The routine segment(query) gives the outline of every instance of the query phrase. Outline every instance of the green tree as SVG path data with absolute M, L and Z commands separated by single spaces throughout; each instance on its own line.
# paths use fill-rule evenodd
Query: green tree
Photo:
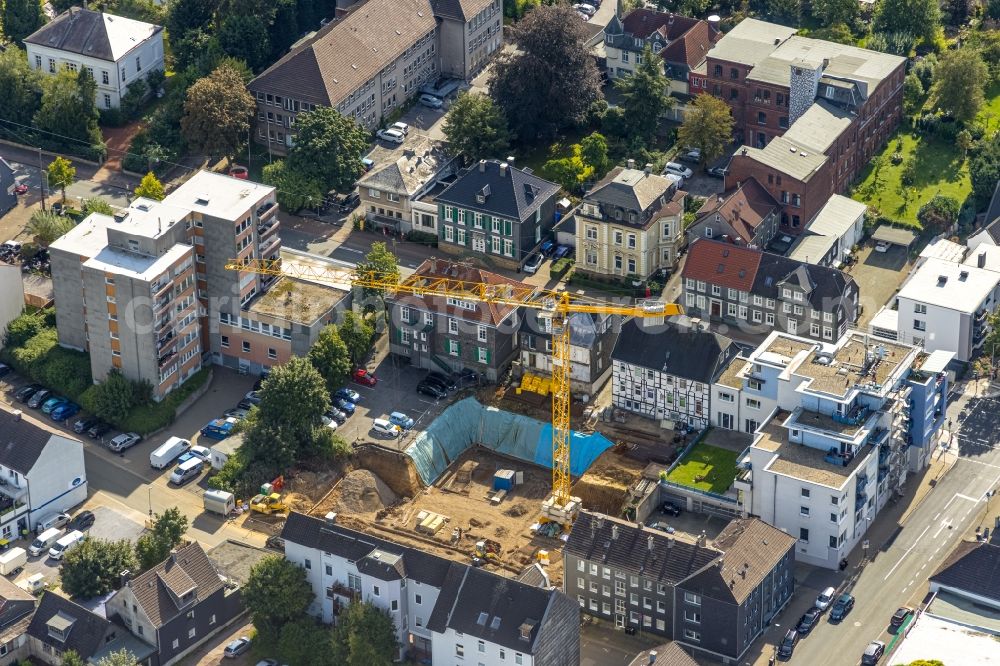
M 179 37 L 191 30 L 203 30 L 209 28 L 219 7 L 219 0 L 171 0 L 168 6 L 168 12 L 166 20 L 166 26 L 171 36 Z
M 98 213 L 110 216 L 114 214 L 114 208 L 106 201 L 98 197 L 92 197 L 82 201 L 82 212 L 85 217 L 93 213 Z
M 30 339 L 46 328 L 45 319 L 44 315 L 40 312 L 30 312 L 26 311 L 10 322 L 8 326 L 4 339 L 5 346 L 13 348 L 21 347 Z
M 325 381 L 326 389 L 332 393 L 342 386 L 351 369 L 352 361 L 349 349 L 341 337 L 337 326 L 332 324 L 324 327 L 308 352 L 308 357 L 312 364 Z
M 49 164 L 47 168 L 47 177 L 48 187 L 54 189 L 60 189 L 62 193 L 62 199 L 65 204 L 66 198 L 66 188 L 75 181 L 76 169 L 70 161 L 58 155 L 54 161 Z
M 908 33 L 923 39 L 927 43 L 933 42 L 940 27 L 940 11 L 938 0 L 881 0 L 876 7 L 873 30 L 877 32 L 892 33 Z
M 296 622 L 306 617 L 307 611 L 315 596 L 309 583 L 306 578 L 305 570 L 280 556 L 267 556 L 251 567 L 248 578 L 241 591 L 243 603 L 250 613 L 255 627 L 266 643 L 273 643 L 278 638 L 281 627 L 287 623 Z
M 122 648 L 121 650 L 115 651 L 101 658 L 96 664 L 96 666 L 134 666 L 136 662 L 135 656 L 126 648 Z
M 624 112 L 627 131 L 626 141 L 647 143 L 654 137 L 661 117 L 674 106 L 674 101 L 667 92 L 669 82 L 663 71 L 662 59 L 654 55 L 649 45 L 644 48 L 642 62 L 631 75 L 615 80 L 615 85 L 622 98 L 621 106 Z
M 321 417 L 331 403 L 325 380 L 307 358 L 294 357 L 287 362 L 274 368 L 260 390 L 260 403 L 257 410 L 261 421 L 265 422 L 286 440 L 297 443 L 303 450 L 311 445 L 314 429 L 322 425 Z
M 136 197 L 144 197 L 158 201 L 160 201 L 165 197 L 165 193 L 163 185 L 152 172 L 148 172 L 141 180 L 134 193 Z
M 163 514 L 157 514 L 151 530 L 138 538 L 135 548 L 137 557 L 142 570 L 148 570 L 166 559 L 172 549 L 177 547 L 181 543 L 188 526 L 188 519 L 175 507 L 166 510 Z
M 956 145 L 963 153 L 963 160 L 967 157 L 969 149 L 975 144 L 971 133 L 967 130 L 964 129 L 958 133 L 956 137 Z
M 869 198 L 877 198 L 884 189 L 886 184 L 886 180 L 883 171 L 887 165 L 888 161 L 884 155 L 878 155 L 872 161 L 872 178 L 868 189 L 868 193 Z
M 3 4 L 2 21 L 4 34 L 12 41 L 19 43 L 43 25 L 43 19 L 40 3 L 35 0 L 5 0 Z
M 399 281 L 400 275 L 397 258 L 388 248 L 385 242 L 374 242 L 364 261 L 359 263 L 356 269 L 358 273 L 371 275 L 385 282 L 394 283 Z M 362 291 L 364 301 L 363 306 L 364 313 L 384 310 L 384 289 L 372 287 L 365 287 Z
M 942 195 L 935 195 L 932 199 L 920 207 L 917 218 L 925 228 L 931 228 L 948 231 L 957 220 L 960 210 L 960 203 L 954 198 Z
M 251 119 L 255 110 L 254 99 L 247 90 L 241 72 L 230 64 L 226 63 L 216 68 L 211 74 L 198 80 L 188 89 L 184 107 L 184 115 L 181 119 L 181 130 L 188 143 L 193 149 L 208 155 L 226 157 L 231 161 L 248 137 Z
M 113 424 L 122 423 L 135 405 L 136 399 L 134 384 L 117 369 L 111 369 L 104 381 L 96 385 L 91 392 L 92 398 L 92 404 L 87 406 L 99 417 Z
M 1000 135 L 995 135 L 992 140 L 984 140 L 978 150 L 974 151 L 968 163 L 973 192 L 977 202 L 981 206 L 985 206 L 992 196 L 997 182 L 1000 181 Z
M 23 50 L 11 45 L 0 53 L 0 117 L 12 122 L 26 126 L 31 125 L 34 116 L 40 105 L 42 90 L 42 75 L 30 66 Z
M 332 630 L 331 646 L 335 662 L 352 666 L 364 666 L 389 665 L 397 659 L 399 649 L 394 622 L 389 615 L 369 602 L 354 602 L 338 616 L 338 622 Z
M 974 119 L 984 103 L 984 85 L 987 80 L 988 70 L 979 52 L 970 48 L 962 48 L 946 52 L 939 61 L 934 74 L 934 82 L 930 90 L 930 101 L 933 107 L 953 116 L 958 122 L 969 123 Z
M 313 618 L 306 616 L 286 623 L 280 627 L 280 637 L 277 644 L 277 652 L 280 656 L 283 663 L 289 666 L 336 666 L 329 649 L 331 637 L 329 631 L 324 627 L 318 624 Z
M 34 238 L 37 243 L 43 247 L 47 247 L 53 242 L 69 231 L 75 226 L 72 219 L 66 216 L 61 216 L 49 211 L 36 210 L 29 220 L 26 229 Z
M 365 318 L 359 316 L 351 311 L 346 311 L 338 328 L 339 336 L 346 348 L 352 365 L 359 365 L 371 353 L 375 331 Z
M 608 144 L 606 138 L 598 132 L 594 132 L 580 140 L 580 155 L 583 162 L 593 170 L 593 174 L 595 178 L 600 178 L 607 172 L 609 164 L 608 149 Z
M 600 76 L 593 58 L 583 46 L 587 34 L 584 25 L 569 4 L 543 5 L 528 13 L 522 21 L 514 26 L 511 41 L 516 48 L 501 51 L 495 60 L 489 79 L 490 96 L 505 113 L 509 125 L 520 142 L 529 145 L 540 139 L 551 139 L 565 129 L 582 123 L 592 103 L 601 98 Z
M 850 28 L 845 23 L 835 23 L 835 24 L 817 29 L 811 32 L 809 36 L 813 38 L 851 46 L 855 45 L 856 41 Z
M 262 179 L 264 183 L 277 187 L 277 199 L 280 206 L 289 212 L 296 213 L 304 208 L 314 208 L 319 206 L 324 197 L 324 190 L 323 185 L 318 179 L 307 173 L 302 173 L 288 168 L 287 162 L 283 160 L 277 160 L 263 167 Z
M 227 16 L 223 19 L 216 37 L 222 50 L 227 55 L 245 62 L 251 70 L 258 71 L 267 64 L 271 53 L 271 48 L 266 24 L 256 15 L 241 13 L 235 13 Z
M 87 599 L 107 593 L 118 588 L 122 571 L 136 571 L 138 563 L 131 544 L 126 540 L 112 541 L 90 538 L 85 538 L 82 542 L 65 554 L 60 575 L 62 588 L 69 594 Z
M 734 122 L 729 106 L 723 101 L 711 95 L 701 94 L 696 97 L 677 133 L 678 145 L 700 149 L 702 163 L 708 163 L 723 155 L 732 140 L 732 130 Z
M 369 134 L 354 122 L 353 118 L 347 118 L 333 108 L 322 106 L 312 111 L 299 114 L 296 118 L 297 130 L 295 144 L 288 154 L 286 168 L 318 180 L 326 191 L 332 189 L 342 192 L 351 190 L 363 168 L 361 160 L 369 145 Z
M 72 650 L 68 650 L 62 654 L 61 666 L 86 666 L 86 664 L 76 651 Z
M 904 113 L 907 115 L 913 115 L 919 110 L 923 103 L 925 91 L 922 83 L 919 77 L 913 71 L 905 77 L 904 82 L 903 97 Z
M 506 118 L 500 108 L 488 96 L 478 93 L 462 92 L 452 105 L 446 117 L 443 130 L 452 153 L 462 155 L 465 163 L 475 162 L 481 159 L 505 156 L 509 149 L 510 137 Z
M 96 146 L 102 146 L 102 138 L 98 124 L 99 114 L 95 106 L 96 84 L 94 80 L 85 69 L 75 72 L 65 69 L 52 76 L 45 77 L 42 81 L 42 94 L 41 103 L 33 119 L 35 127 L 44 132 L 45 140 L 50 143 L 64 145 L 75 149 L 79 148 L 78 142 Z
M 580 144 L 574 144 L 571 148 L 571 154 L 567 157 L 553 159 L 545 162 L 542 168 L 543 173 L 569 192 L 578 193 L 582 188 L 583 183 L 593 174 L 593 169 L 583 162 L 582 155 L 582 149 Z
M 812 0 L 811 5 L 812 15 L 816 18 L 821 21 L 824 26 L 831 26 L 835 24 L 842 24 L 851 25 L 857 17 L 859 13 L 859 6 L 857 2 L 853 0 Z
M 765 13 L 768 18 L 778 23 L 791 26 L 798 25 L 801 19 L 802 6 L 800 0 L 765 0 L 764 5 Z

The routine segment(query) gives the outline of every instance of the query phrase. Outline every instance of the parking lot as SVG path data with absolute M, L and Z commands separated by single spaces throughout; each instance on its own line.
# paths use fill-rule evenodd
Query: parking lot
M 885 252 L 875 252 L 872 244 L 863 246 L 858 255 L 858 261 L 849 267 L 847 272 L 852 276 L 858 285 L 860 293 L 859 297 L 862 310 L 858 323 L 858 328 L 865 329 L 873 316 L 887 303 L 892 300 L 909 272 L 907 249 L 894 245 Z

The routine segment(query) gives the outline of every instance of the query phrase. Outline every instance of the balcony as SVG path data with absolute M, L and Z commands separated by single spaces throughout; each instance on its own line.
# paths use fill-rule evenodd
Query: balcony
M 173 317 L 171 312 L 167 312 L 156 324 L 156 335 L 162 337 L 165 333 L 165 329 L 171 325 Z
M 335 599 L 336 597 L 340 597 L 352 601 L 360 600 L 360 592 L 341 583 L 338 582 L 326 588 L 326 595 L 328 599 Z
M 157 353 L 161 352 L 170 342 L 174 340 L 175 336 L 174 332 L 171 328 L 165 336 L 159 338 L 157 342 Z
M 260 248 L 260 256 L 266 256 L 271 251 L 280 247 L 281 240 L 279 236 L 273 235 L 267 239 L 261 240 L 259 248 Z
M 842 467 L 848 466 L 854 458 L 854 453 L 847 451 L 849 452 L 840 453 L 836 447 L 831 447 L 824 458 L 825 462 Z
M 256 209 L 255 213 L 258 218 L 259 219 L 270 213 L 271 213 L 277 209 L 275 202 L 267 202 L 262 205 Z
M 176 347 L 168 353 L 164 355 L 159 357 L 158 362 L 158 367 L 162 369 L 165 365 L 169 363 L 173 358 L 177 356 Z
M 265 223 L 258 224 L 258 235 L 262 238 L 267 235 L 276 231 L 280 226 L 279 220 L 273 219 Z
M 153 309 L 154 315 L 158 314 L 164 310 L 169 304 L 172 299 L 168 296 L 156 300 L 153 305 Z
M 173 281 L 167 278 L 166 280 L 155 282 L 151 284 L 150 290 L 151 296 L 155 297 L 161 294 L 162 292 L 170 287 Z
M 831 418 L 838 423 L 849 425 L 859 425 L 864 422 L 867 417 L 870 410 L 867 407 L 856 405 L 846 414 L 835 413 L 831 414 Z

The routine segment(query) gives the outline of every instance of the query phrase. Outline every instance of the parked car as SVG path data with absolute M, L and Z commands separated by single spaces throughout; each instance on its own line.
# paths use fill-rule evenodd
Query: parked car
M 663 176 L 667 179 L 674 183 L 678 189 L 683 188 L 685 181 L 684 177 L 676 174 L 670 173 L 664 173 Z
M 209 462 L 211 455 L 211 450 L 207 447 L 196 445 L 194 445 L 177 459 L 176 463 L 181 464 L 193 458 L 197 458 L 204 462 Z
M 555 242 L 551 240 L 547 240 L 541 244 L 539 250 L 540 254 L 546 257 L 550 256 L 554 253 L 556 246 Z
M 129 432 L 118 435 L 109 441 L 108 448 L 115 452 L 121 452 L 133 446 L 141 440 L 141 436 L 137 433 L 133 432 Z
M 54 421 L 58 422 L 65 421 L 75 416 L 80 410 L 80 406 L 72 402 L 66 401 L 56 406 L 50 413 L 50 418 Z
M 343 198 L 338 200 L 338 208 L 341 213 L 348 213 L 356 208 L 360 202 L 360 197 L 359 193 L 355 191 L 343 196 Z
M 686 167 L 679 163 L 675 162 L 667 162 L 663 171 L 664 174 L 672 174 L 681 176 L 685 179 L 689 179 L 694 175 L 691 169 Z
M 575 12 L 581 20 L 585 22 L 589 22 L 590 18 L 590 15 L 580 11 Z
M 701 158 L 701 150 L 697 148 L 688 148 L 678 156 L 679 160 L 687 162 L 696 163 L 700 162 Z
M 259 391 L 254 390 L 249 392 L 245 395 L 244 399 L 252 405 L 259 405 L 261 401 L 261 397 Z
M 49 390 L 44 388 L 40 388 L 31 395 L 27 402 L 28 407 L 34 409 L 40 408 L 43 404 L 53 393 Z
M 88 437 L 95 439 L 100 438 L 111 430 L 111 425 L 100 420 L 98 423 L 90 427 L 87 431 Z
M 678 516 L 682 513 L 682 509 L 679 506 L 672 502 L 667 501 L 662 504 L 661 508 L 661 512 L 668 515 L 673 516 Z
M 67 398 L 63 396 L 52 396 L 47 399 L 44 402 L 41 406 L 41 411 L 45 414 L 49 414 L 59 405 L 69 402 Z
M 200 431 L 200 435 L 217 440 L 222 440 L 228 437 L 238 422 L 237 418 L 231 417 L 227 417 L 222 419 L 214 419 L 205 425 Z
M 69 524 L 67 529 L 71 531 L 74 530 L 81 531 L 89 528 L 94 524 L 96 517 L 92 511 L 85 510 L 78 513 Z
M 596 13 L 596 9 L 592 6 L 588 4 L 582 3 L 573 4 L 573 8 L 579 12 L 585 14 L 589 17 L 592 17 Z
M 11 372 L 11 367 L 4 363 L 0 363 L 0 378 L 4 377 Z
M 523 267 L 523 271 L 529 274 L 533 274 L 537 272 L 544 260 L 542 255 L 538 253 L 534 253 L 528 257 Z
M 880 253 L 885 253 L 889 251 L 890 245 L 887 241 L 880 240 L 875 243 L 874 250 Z
M 864 652 L 861 659 L 862 666 L 875 666 L 879 661 L 883 655 L 885 650 L 885 643 L 876 640 L 869 643 Z
M 366 370 L 361 368 L 358 368 L 352 374 L 352 381 L 359 384 L 370 387 L 374 387 L 377 383 L 377 378 Z
M 383 130 L 379 130 L 376 134 L 378 138 L 391 143 L 402 144 L 405 139 L 404 135 L 399 131 L 394 129 L 387 129 Z
M 728 163 L 721 165 L 717 165 L 710 167 L 706 167 L 706 173 L 712 177 L 721 178 L 725 178 L 729 171 L 729 164 Z
M 242 409 L 248 411 L 257 404 L 246 399 L 242 399 L 237 405 L 237 409 Z
M 787 660 L 791 658 L 799 638 L 799 634 L 797 630 L 791 629 L 787 631 L 778 647 L 778 657 Z
M 409 129 L 408 124 L 401 122 L 395 122 L 388 128 L 398 131 L 404 135 L 408 135 Z
M 330 407 L 324 414 L 340 425 L 344 424 L 347 419 L 347 414 L 334 407 Z
M 814 607 L 806 612 L 800 619 L 796 628 L 799 634 L 806 635 L 817 625 L 822 613 L 819 609 Z
M 459 379 L 463 385 L 470 384 L 478 384 L 480 380 L 480 375 L 475 371 L 464 367 L 459 373 Z
M 223 415 L 226 418 L 235 418 L 238 420 L 242 420 L 246 418 L 250 411 L 244 409 L 238 408 L 231 408 L 233 409 L 226 410 Z
M 416 385 L 416 391 L 421 394 L 437 399 L 439 399 L 447 397 L 447 391 L 437 383 L 429 381 L 426 378 Z
M 836 592 L 833 587 L 827 587 L 820 593 L 815 602 L 815 607 L 822 611 L 827 610 L 832 602 Z
M 650 521 L 647 525 L 649 528 L 658 530 L 664 532 L 668 534 L 674 534 L 676 530 L 668 524 L 664 522 L 656 521 Z
M 99 423 L 99 419 L 90 415 L 89 417 L 82 417 L 73 424 L 72 428 L 75 433 L 81 434 L 87 431 L 92 427 Z
M 408 417 L 405 413 L 394 411 L 389 415 L 388 420 L 393 424 L 398 426 L 403 430 L 409 430 L 414 426 L 415 422 L 412 418 Z
M 422 105 L 428 108 L 434 109 L 438 109 L 443 106 L 443 102 L 441 99 L 429 94 L 421 94 L 418 101 Z
M 14 191 L 16 195 L 23 195 L 27 193 L 29 188 L 27 184 L 23 183 L 19 183 L 14 187 Z
M 376 437 L 388 439 L 394 439 L 400 435 L 401 428 L 386 419 L 377 418 L 373 420 L 371 431 Z
M 356 404 L 361 400 L 360 394 L 353 390 L 345 387 L 339 389 L 334 393 L 334 397 L 340 398 Z
M 853 608 L 855 603 L 855 598 L 851 595 L 846 593 L 839 596 L 832 608 L 830 614 L 830 622 L 836 622 L 842 621 Z
M 234 166 L 229 169 L 229 175 L 234 178 L 246 180 L 249 178 L 249 173 L 247 167 L 241 166 Z
M 251 646 L 251 639 L 245 636 L 242 636 L 228 643 L 224 650 L 224 656 L 227 658 L 234 658 L 247 652 Z
M 449 391 L 456 391 L 458 388 L 457 384 L 452 376 L 448 376 L 438 371 L 430 371 L 425 377 L 425 379 L 436 382 L 442 386 L 445 389 Z
M 354 414 L 356 410 L 356 404 L 340 397 L 336 397 L 332 399 L 333 406 L 335 407 L 349 416 Z
M 559 245 L 556 250 L 553 256 L 554 260 L 561 259 L 568 256 L 573 253 L 573 248 L 568 245 Z
M 40 384 L 30 384 L 17 390 L 14 395 L 15 399 L 22 403 L 28 402 L 33 395 L 35 393 L 43 388 Z
M 913 609 L 906 607 L 900 607 L 893 615 L 890 621 L 890 626 L 896 628 L 902 626 L 905 621 L 914 613 Z

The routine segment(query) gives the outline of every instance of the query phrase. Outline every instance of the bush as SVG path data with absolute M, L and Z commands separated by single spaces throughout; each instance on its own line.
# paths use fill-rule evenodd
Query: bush
M 9 348 L 22 346 L 28 340 L 38 334 L 45 326 L 44 315 L 39 311 L 31 313 L 25 312 L 9 323 L 5 338 L 5 346 Z
M 76 401 L 92 383 L 89 357 L 86 353 L 58 347 L 56 329 L 46 324 L 46 316 L 44 312 L 41 318 L 42 326 L 38 328 L 36 333 L 16 346 L 9 343 L 2 355 L 19 373 Z M 17 338 L 22 338 L 35 325 L 30 318 L 22 315 L 23 320 L 15 333 Z
M 552 263 L 550 267 L 550 276 L 554 279 L 561 279 L 574 265 L 574 260 L 568 257 L 564 257 Z
M 125 431 L 134 431 L 144 435 L 157 431 L 171 424 L 176 416 L 177 407 L 202 386 L 209 376 L 210 372 L 209 368 L 202 368 L 160 402 L 149 402 L 145 404 L 139 404 L 132 409 L 124 420 L 113 424 Z M 137 387 L 137 391 L 144 390 Z
M 434 233 L 430 233 L 413 230 L 409 230 L 406 235 L 406 241 L 419 243 L 429 247 L 438 247 L 438 238 Z

